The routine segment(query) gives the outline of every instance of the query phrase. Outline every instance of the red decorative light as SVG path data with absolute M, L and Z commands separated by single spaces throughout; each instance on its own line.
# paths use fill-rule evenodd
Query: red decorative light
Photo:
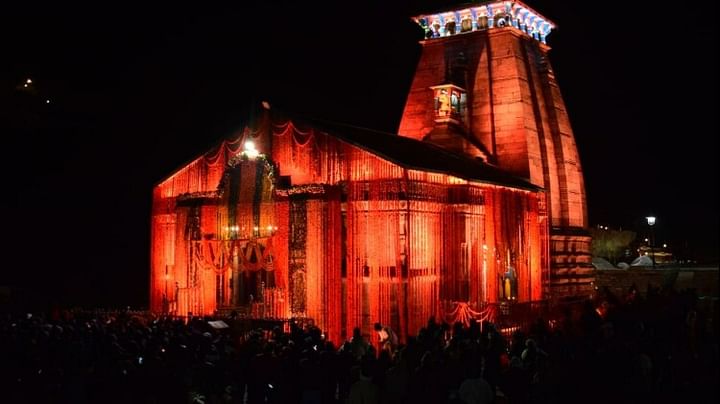
M 252 316 L 286 318 L 295 315 L 311 317 L 332 341 L 340 342 L 358 325 L 371 335 L 372 324 L 378 322 L 392 326 L 403 338 L 425 326 L 429 317 L 465 320 L 488 318 L 487 303 L 499 302 L 501 276 L 509 265 L 517 270 L 517 301 L 537 300 L 542 297 L 542 283 L 547 264 L 542 260 L 547 230 L 538 206 L 544 194 L 500 186 L 468 182 L 448 175 L 404 168 L 313 128 L 300 128 L 290 121 L 245 131 L 236 141 L 222 143 L 217 149 L 189 163 L 155 188 L 153 206 L 151 272 L 151 308 L 156 311 L 171 310 L 176 314 L 211 314 L 217 310 L 239 309 Z M 275 170 L 267 167 L 264 159 L 232 160 L 248 138 L 265 151 Z M 462 204 L 447 198 L 450 190 L 461 190 L 466 199 Z M 290 176 L 290 188 L 277 189 L 279 176 Z M 163 308 L 163 296 L 171 303 Z

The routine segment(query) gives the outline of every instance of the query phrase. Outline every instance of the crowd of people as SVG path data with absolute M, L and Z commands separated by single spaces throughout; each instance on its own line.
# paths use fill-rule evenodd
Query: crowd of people
M 244 330 L 231 319 L 225 319 L 228 328 L 213 327 L 207 318 L 176 319 L 129 311 L 68 311 L 50 314 L 4 314 L 0 322 L 0 402 L 7 403 L 358 403 L 593 403 L 716 402 L 718 372 L 717 301 L 704 306 L 692 292 L 649 290 L 643 294 L 633 291 L 621 299 L 605 293 L 598 301 L 590 301 L 556 321 L 537 320 L 528 330 L 519 330 L 506 339 L 491 323 L 449 324 L 432 319 L 415 335 L 402 342 L 391 328 L 377 323 L 374 328 L 383 343 L 374 346 L 358 327 L 338 347 L 325 339 L 322 331 L 311 324 L 290 323 L 289 331 L 280 328 Z

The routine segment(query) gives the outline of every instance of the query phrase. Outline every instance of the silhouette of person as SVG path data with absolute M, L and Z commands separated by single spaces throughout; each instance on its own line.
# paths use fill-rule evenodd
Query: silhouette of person
M 384 326 L 380 323 L 375 323 L 374 326 L 375 331 L 378 333 L 380 346 L 380 350 L 386 350 L 392 355 L 395 349 L 398 345 L 398 337 L 396 333 L 388 326 Z

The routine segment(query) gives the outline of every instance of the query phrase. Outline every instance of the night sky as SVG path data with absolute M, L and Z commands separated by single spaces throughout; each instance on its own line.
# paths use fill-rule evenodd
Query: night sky
M 448 2 L 355 2 L 340 2 L 330 7 L 297 2 L 238 2 L 227 8 L 199 4 L 164 6 L 96 3 L 6 8 L 0 30 L 0 121 L 4 154 L 2 162 L 2 254 L 0 286 L 9 285 L 26 300 L 95 306 L 147 305 L 151 192 L 154 184 L 216 141 L 239 131 L 262 99 L 277 108 L 395 133 L 420 52 L 421 31 L 408 17 L 441 8 Z M 551 62 L 570 114 L 585 176 L 591 224 L 648 232 L 644 216 L 657 215 L 656 236 L 658 243 L 666 242 L 703 261 L 718 261 L 717 96 L 717 48 L 714 1 L 691 2 L 683 10 L 647 3 L 594 3 L 540 0 L 527 2 L 559 26 L 548 38 Z

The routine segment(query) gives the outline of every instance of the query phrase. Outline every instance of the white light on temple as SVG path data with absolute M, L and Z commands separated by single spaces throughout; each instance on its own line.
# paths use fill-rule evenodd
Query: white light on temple
M 256 158 L 259 154 L 259 152 L 255 147 L 255 146 L 254 142 L 250 141 L 246 141 L 244 144 L 244 149 L 242 153 L 247 156 L 247 157 L 252 159 Z
M 481 1 L 471 5 L 443 12 L 417 16 L 415 20 L 425 31 L 425 39 L 438 38 L 477 31 L 483 31 L 489 29 L 512 27 L 541 42 L 546 44 L 546 38 L 555 26 L 545 18 L 520 1 Z

